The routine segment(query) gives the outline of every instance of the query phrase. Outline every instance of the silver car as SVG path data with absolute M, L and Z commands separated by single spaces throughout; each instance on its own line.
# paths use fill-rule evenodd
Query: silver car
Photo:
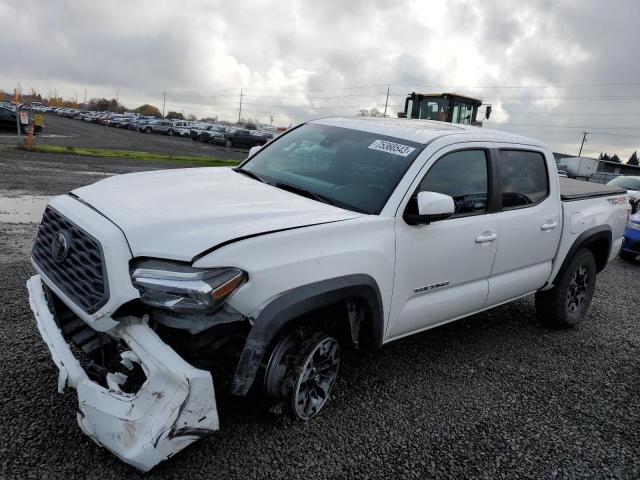
M 143 132 L 146 133 L 156 133 L 169 134 L 169 131 L 173 128 L 173 123 L 168 120 L 155 120 L 147 123 L 144 127 Z

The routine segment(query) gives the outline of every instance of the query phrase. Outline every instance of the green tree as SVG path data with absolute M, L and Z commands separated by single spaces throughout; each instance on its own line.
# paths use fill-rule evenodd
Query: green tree
M 137 113 L 144 116 L 149 116 L 162 117 L 162 115 L 158 108 L 149 104 L 144 104 L 133 110 Z
M 182 113 L 177 112 L 173 111 L 169 111 L 165 118 L 168 119 L 173 119 L 184 120 L 184 117 Z
M 627 165 L 639 166 L 639 160 L 637 154 L 638 153 L 634 151 L 632 155 L 630 157 L 627 162 Z
M 112 112 L 123 113 L 125 110 L 124 106 L 118 103 L 115 99 L 97 98 L 93 98 L 88 101 L 87 106 L 88 110 L 97 111 L 107 111 Z
M 617 154 L 615 154 L 611 156 L 610 161 L 618 163 L 621 163 L 621 161 Z

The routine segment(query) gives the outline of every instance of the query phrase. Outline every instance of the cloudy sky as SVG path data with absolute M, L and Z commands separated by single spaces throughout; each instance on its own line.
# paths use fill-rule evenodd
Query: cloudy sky
M 34 87 L 44 95 L 56 93 L 66 98 L 103 97 L 116 97 L 129 108 L 148 102 L 161 107 L 165 88 L 167 109 L 231 120 L 237 118 L 240 93 L 243 89 L 243 116 L 285 126 L 319 116 L 356 113 L 360 108 L 384 108 L 387 85 L 391 91 L 388 112 L 401 110 L 405 94 L 413 90 L 425 92 L 455 91 L 480 98 L 494 107 L 489 126 L 544 139 L 556 151 L 577 154 L 583 130 L 589 131 L 586 154 L 618 153 L 625 161 L 640 145 L 640 0 L 534 0 L 505 2 L 497 0 L 407 1 L 322 0 L 308 1 L 127 0 L 93 1 L 0 0 L 0 88 L 11 91 L 19 84 L 25 92 Z

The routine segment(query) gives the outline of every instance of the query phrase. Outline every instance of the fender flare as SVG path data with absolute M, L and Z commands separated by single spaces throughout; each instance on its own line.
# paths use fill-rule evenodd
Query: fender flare
M 565 257 L 562 264 L 554 278 L 551 284 L 555 285 L 558 278 L 566 269 L 577 251 L 584 246 L 598 240 L 606 240 L 608 244 L 607 260 L 609 257 L 611 252 L 612 240 L 612 233 L 611 228 L 607 225 L 600 225 L 586 230 L 577 237 L 570 248 Z M 604 266 L 597 271 L 601 271 Z
M 264 356 L 271 343 L 286 324 L 313 310 L 347 299 L 357 299 L 364 303 L 371 321 L 372 331 L 371 351 L 379 348 L 382 344 L 384 328 L 384 313 L 381 295 L 377 282 L 370 276 L 365 274 L 354 274 L 316 282 L 289 290 L 276 298 L 263 309 L 255 320 L 247 338 L 233 380 L 231 394 L 243 396 L 249 392 Z

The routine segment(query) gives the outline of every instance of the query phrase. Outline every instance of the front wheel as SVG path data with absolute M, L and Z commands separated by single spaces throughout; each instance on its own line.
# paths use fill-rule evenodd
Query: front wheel
M 340 347 L 338 341 L 324 331 L 311 332 L 299 329 L 282 338 L 277 344 L 271 354 L 265 374 L 264 391 L 271 402 L 285 408 L 297 419 L 307 421 L 319 414 L 328 402 L 337 377 L 340 360 Z
M 578 324 L 585 316 L 592 299 L 595 288 L 596 263 L 592 252 L 586 249 L 581 249 L 575 255 L 565 270 L 561 272 L 557 280 L 555 287 L 550 290 L 536 293 L 536 312 L 539 319 L 547 325 L 556 328 L 569 328 Z

